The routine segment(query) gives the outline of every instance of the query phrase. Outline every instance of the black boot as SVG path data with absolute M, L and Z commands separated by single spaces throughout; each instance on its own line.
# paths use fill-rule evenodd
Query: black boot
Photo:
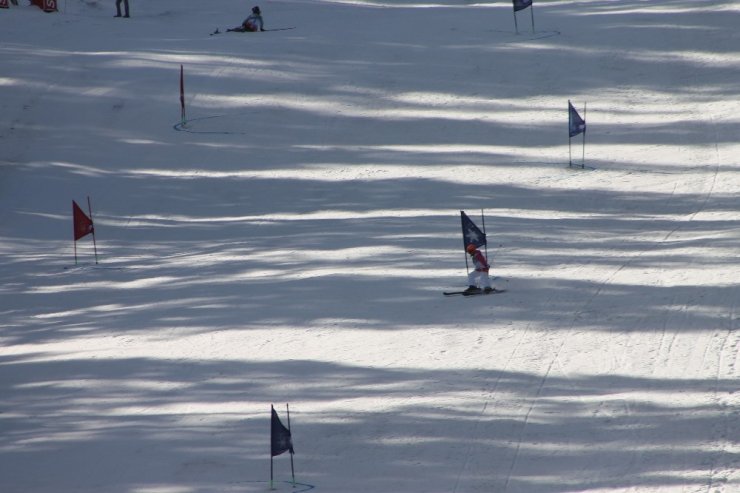
M 464 289 L 464 293 L 473 293 L 481 291 L 480 288 L 476 287 L 477 286 L 470 285 L 465 291 Z

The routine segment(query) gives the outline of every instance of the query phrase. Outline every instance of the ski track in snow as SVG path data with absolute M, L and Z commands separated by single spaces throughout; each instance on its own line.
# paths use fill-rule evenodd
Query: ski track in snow
M 502 490 L 506 492 L 516 467 L 520 449 L 530 416 L 540 397 L 550 374 L 562 351 L 571 341 L 573 330 L 581 316 L 620 273 L 642 256 L 658 249 L 682 229 L 690 227 L 691 223 L 708 206 L 720 171 L 720 157 L 718 145 L 715 138 L 713 142 L 716 155 L 715 165 L 711 169 L 709 176 L 697 184 L 691 184 L 704 197 L 696 209 L 681 220 L 649 249 L 641 251 L 620 265 L 607 279 L 603 280 L 595 291 L 584 303 L 582 307 L 573 317 L 568 331 L 559 333 L 559 340 L 547 340 L 547 344 L 554 341 L 556 349 L 551 354 L 550 359 L 532 399 L 519 423 L 519 432 Z M 654 359 L 653 375 L 658 366 L 671 367 L 673 347 L 678 335 L 673 331 L 667 333 L 668 322 L 679 307 L 678 312 L 687 315 L 694 306 L 684 303 L 678 306 L 676 298 L 665 310 L 658 350 L 658 358 Z M 716 367 L 716 381 L 725 376 L 731 378 L 733 373 L 722 374 L 722 360 L 728 340 L 734 329 L 734 305 L 733 313 L 730 317 L 730 326 L 719 349 L 707 343 L 702 356 L 702 366 L 710 353 L 717 361 L 707 363 Z M 718 444 L 719 449 L 714 452 L 717 458 L 728 452 L 726 445 L 728 424 L 730 419 L 737 416 L 737 411 L 731 416 L 727 411 L 723 411 L 721 431 L 713 436 L 711 441 Z M 725 474 L 717 478 L 715 459 L 708 466 L 707 492 L 714 487 L 718 493 L 728 479 Z M 505 371 L 509 368 L 509 364 L 520 346 L 522 340 L 528 332 L 528 327 L 522 333 L 503 369 Z M 726 404 L 721 401 L 718 385 L 715 385 L 713 400 L 717 409 L 722 410 Z M 624 414 L 629 417 L 635 404 L 629 400 L 623 400 Z M 468 462 L 467 456 L 453 490 L 457 492 L 460 479 Z M 640 451 L 634 451 L 631 463 L 637 463 L 642 455 Z M 484 404 L 479 423 L 491 403 L 491 397 Z M 692 347 L 696 342 L 693 337 L 684 336 L 687 345 Z M 494 395 L 498 384 L 497 380 L 489 394 Z M 683 361 L 685 354 L 679 354 L 676 361 Z M 674 186 L 670 197 L 676 195 L 676 186 Z M 636 237 L 644 236 L 644 232 L 639 232 Z M 561 372 L 567 377 L 567 373 L 560 367 Z M 703 187 L 704 183 L 709 183 L 709 187 Z M 737 359 L 737 350 L 733 356 Z M 544 346 L 546 341 L 539 341 Z M 584 265 L 579 268 L 589 267 Z

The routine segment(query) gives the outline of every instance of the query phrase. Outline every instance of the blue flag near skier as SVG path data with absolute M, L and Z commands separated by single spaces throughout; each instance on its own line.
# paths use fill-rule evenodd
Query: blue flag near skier
M 519 12 L 517 11 L 523 10 L 531 6 L 532 6 L 532 0 L 513 0 L 513 4 L 514 12 Z
M 464 243 L 463 248 L 467 248 L 468 245 L 473 244 L 477 247 L 485 246 L 487 242 L 485 232 L 484 234 L 462 210 L 461 212 L 461 216 L 463 240 Z
M 586 131 L 586 123 L 584 119 L 580 116 L 569 100 L 568 104 L 569 124 L 569 137 L 573 137 L 582 133 Z

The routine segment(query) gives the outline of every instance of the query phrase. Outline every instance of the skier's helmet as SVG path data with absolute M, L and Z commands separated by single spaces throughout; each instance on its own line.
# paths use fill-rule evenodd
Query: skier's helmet
M 469 254 L 473 254 L 476 250 L 477 249 L 476 245 L 475 245 L 471 243 L 467 245 L 466 250 Z
M 252 13 L 257 14 L 255 15 L 260 15 L 261 13 L 259 6 L 256 6 L 252 8 Z

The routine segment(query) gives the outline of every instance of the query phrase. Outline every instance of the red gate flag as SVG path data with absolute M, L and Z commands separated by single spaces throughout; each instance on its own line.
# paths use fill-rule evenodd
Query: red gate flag
M 93 222 L 91 218 L 89 218 L 73 199 L 73 216 L 74 236 L 74 240 L 76 241 L 89 234 L 94 232 Z
M 9 8 L 9 5 L 8 0 L 0 0 L 0 8 Z
M 58 11 L 57 4 L 57 0 L 31 0 L 31 4 L 36 6 L 40 8 L 45 12 L 54 12 Z

